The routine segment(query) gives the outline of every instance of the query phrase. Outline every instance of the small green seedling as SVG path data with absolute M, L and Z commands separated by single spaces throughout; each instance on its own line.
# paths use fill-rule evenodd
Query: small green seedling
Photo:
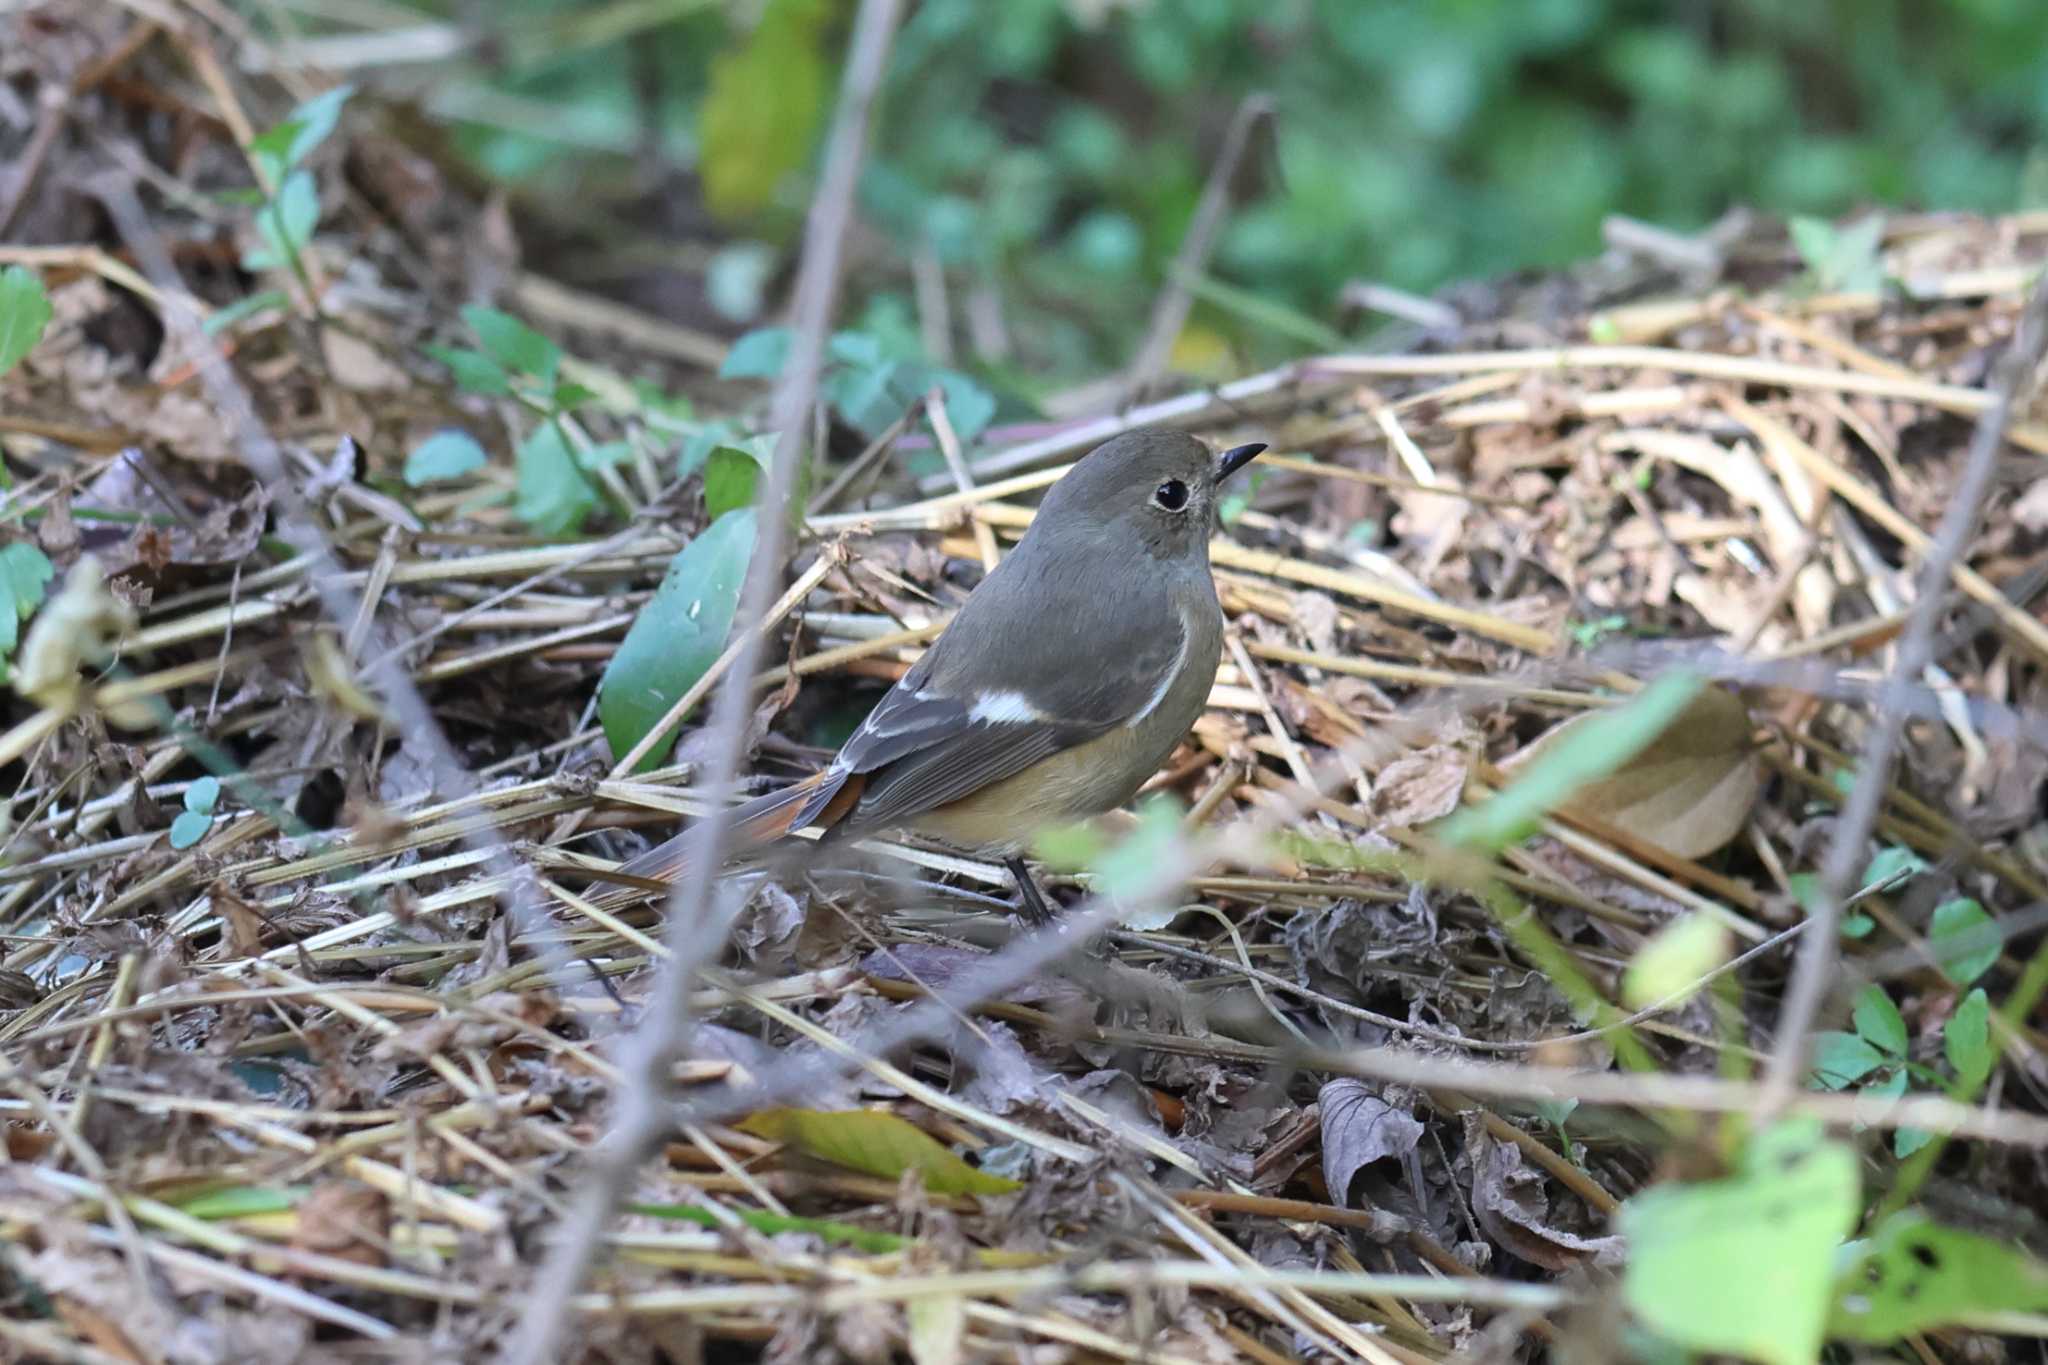
M 184 795 L 184 808 L 173 821 L 168 839 L 172 848 L 182 850 L 192 847 L 205 838 L 212 827 L 221 786 L 217 777 L 207 776 L 190 783 Z

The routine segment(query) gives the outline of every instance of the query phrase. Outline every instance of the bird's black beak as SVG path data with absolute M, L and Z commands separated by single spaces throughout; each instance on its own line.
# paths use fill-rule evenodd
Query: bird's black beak
M 1243 466 L 1249 463 L 1267 448 L 1266 443 L 1253 443 L 1240 446 L 1229 450 L 1222 455 L 1216 477 L 1218 484 L 1227 479 Z

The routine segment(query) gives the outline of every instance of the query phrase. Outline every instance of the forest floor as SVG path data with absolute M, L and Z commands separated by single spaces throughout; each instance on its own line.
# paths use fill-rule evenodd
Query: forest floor
M 2037 1248 L 2043 1243 L 2043 664 L 2048 661 L 2048 405 L 1999 410 L 1997 378 L 2048 250 L 2048 218 L 1934 214 L 1793 242 L 1774 226 L 1618 248 L 1578 269 L 1448 291 L 1397 348 L 1313 357 L 1212 390 L 1158 382 L 1094 420 L 977 424 L 957 484 L 940 454 L 962 394 L 905 404 L 874 441 L 836 407 L 765 638 L 746 770 L 765 787 L 812 770 L 1029 521 L 1037 489 L 1108 433 L 1165 419 L 1221 445 L 1270 444 L 1213 552 L 1230 634 L 1212 703 L 1113 850 L 1069 849 L 1060 895 L 1128 891 L 1158 859 L 1199 867 L 1177 899 L 950 1013 L 909 1015 L 1015 939 L 1001 867 L 903 844 L 721 883 L 730 930 L 690 983 L 687 1047 L 669 1066 L 679 1117 L 605 1234 L 564 1360 L 1224 1360 L 1522 1358 L 1559 1339 L 1620 1340 L 1623 1205 L 1655 1185 L 1716 1175 L 1757 1110 L 1827 1119 L 1854 1141 L 1865 1212 L 1903 1205 Z M 504 1341 L 565 1218 L 670 946 L 655 899 L 607 895 L 584 874 L 672 831 L 709 751 L 699 729 L 637 773 L 607 742 L 606 670 L 654 669 L 664 702 L 723 681 L 727 616 L 754 540 L 706 530 L 752 479 L 768 385 L 731 372 L 725 342 L 563 285 L 525 264 L 501 202 L 477 199 L 366 115 L 271 168 L 327 186 L 317 231 L 270 233 L 205 190 L 250 183 L 248 96 L 281 108 L 310 92 L 235 76 L 115 9 L 3 60 L 30 108 L 44 84 L 105 115 L 61 134 L 0 206 L 53 311 L 39 342 L 0 381 L 8 579 L 25 616 L 0 747 L 11 803 L 0 895 L 0 1357 L 105 1361 L 484 1359 Z M 1772 1093 L 1790 979 L 1875 719 L 1911 711 L 1836 901 L 1840 974 L 1818 1003 L 1817 1070 Z M 1444 820 L 1537 771 L 1642 683 L 1690 676 L 1659 727 L 1478 842 L 1491 876 L 1443 859 Z M 1931 604 L 1918 588 L 1988 412 L 2005 428 L 1987 498 Z M 1911 688 L 1883 689 L 1916 620 L 1935 634 Z M 628 626 L 657 613 L 653 663 L 625 661 Z M 1948 1328 L 1916 1348 L 1958 1360 L 1970 1347 Z M 248 249 L 282 254 L 259 278 L 236 267 Z

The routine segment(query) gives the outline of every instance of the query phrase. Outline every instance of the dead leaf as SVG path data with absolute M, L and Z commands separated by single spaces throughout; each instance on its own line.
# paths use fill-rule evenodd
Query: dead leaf
M 1469 760 L 1462 751 L 1446 745 L 1436 745 L 1392 760 L 1374 778 L 1373 807 L 1382 824 L 1396 828 L 1413 828 L 1449 815 L 1457 806 L 1464 790 Z
M 1392 1105 L 1364 1083 L 1349 1077 L 1326 1082 L 1319 1095 L 1324 1175 L 1333 1201 L 1349 1207 L 1353 1179 L 1359 1171 L 1377 1160 L 1408 1158 L 1424 1135 L 1424 1125 L 1406 1110 Z
M 1487 1236 L 1521 1259 L 1556 1273 L 1589 1262 L 1602 1266 L 1619 1264 L 1625 1245 L 1619 1236 L 1588 1238 L 1551 1226 L 1544 1175 L 1526 1165 L 1517 1146 L 1494 1139 L 1475 1115 L 1467 1115 L 1466 1146 L 1472 1164 L 1471 1203 L 1474 1216 Z
M 1723 847 L 1741 831 L 1763 787 L 1762 769 L 1750 742 L 1751 723 L 1745 707 L 1732 693 L 1717 687 L 1704 688 L 1657 738 L 1614 773 L 1581 787 L 1560 810 L 1606 823 L 1683 858 L 1701 858 Z M 1511 772 L 1532 761 L 1574 727 L 1591 719 L 1590 714 L 1564 721 L 1501 766 Z
M 390 1202 L 387 1196 L 373 1187 L 354 1180 L 331 1180 L 318 1183 L 297 1207 L 297 1219 L 291 1242 L 292 1248 L 362 1265 L 378 1268 L 386 1264 L 390 1222 Z
M 409 382 L 406 373 L 386 359 L 374 345 L 330 322 L 322 328 L 320 335 L 321 350 L 330 375 L 341 385 L 352 390 L 378 392 L 400 388 Z

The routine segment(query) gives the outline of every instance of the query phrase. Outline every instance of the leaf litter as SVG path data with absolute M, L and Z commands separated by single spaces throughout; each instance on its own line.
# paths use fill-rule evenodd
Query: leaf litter
M 1902 217 L 1857 227 L 1903 287 L 1850 276 L 1812 293 L 1814 228 L 1752 227 L 1708 284 L 1619 251 L 1549 281 L 1468 285 L 1446 295 L 1464 321 L 1402 352 L 1305 358 L 1244 403 L 1198 400 L 1181 417 L 1214 441 L 1267 440 L 1277 460 L 1218 546 L 1218 582 L 1237 637 L 1204 720 L 1157 780 L 1214 830 L 1301 798 L 1298 763 L 1342 770 L 1277 846 L 1191 879 L 1186 911 L 985 1001 L 932 1043 L 850 1062 L 795 1102 L 676 1132 L 611 1232 L 575 1360 L 681 1360 L 716 1349 L 806 1359 L 994 1360 L 1021 1342 L 1079 1359 L 1391 1358 L 1533 1358 L 1602 1302 L 1693 1346 L 1793 1359 L 1828 1330 L 1869 1342 L 2041 1304 L 2031 1259 L 1986 1296 L 1935 1278 L 1945 1318 L 1815 1284 L 1768 1325 L 1673 1308 L 1701 1276 L 1756 1286 L 1812 1265 L 1761 1259 L 1731 1208 L 1824 1257 L 1857 1211 L 1853 1155 L 1893 1161 L 1888 1134 L 1775 1128 L 1740 1156 L 1673 1132 L 1673 1109 L 1474 1096 L 1343 1073 L 1328 1049 L 1369 1046 L 1445 1060 L 1477 1051 L 1600 1075 L 1630 1057 L 1473 885 L 1422 880 L 1431 838 L 1673 664 L 1701 670 L 1697 691 L 1624 762 L 1502 815 L 1503 885 L 1666 1073 L 1732 1074 L 1768 1053 L 1804 886 L 1833 827 L 1916 564 L 2048 237 L 2039 215 Z M 10 587 L 24 606 L 3 753 L 13 794 L 0 887 L 0 1294 L 12 1349 L 128 1360 L 361 1358 L 347 1343 L 467 1360 L 495 1350 L 607 1112 L 622 1032 L 643 1014 L 659 951 L 655 909 L 593 902 L 567 861 L 624 856 L 674 828 L 696 733 L 621 774 L 624 752 L 719 665 L 747 546 L 702 569 L 747 496 L 758 379 L 723 377 L 570 290 L 514 286 L 556 268 L 428 154 L 346 120 L 326 145 L 373 193 L 322 215 L 280 297 L 217 334 L 370 608 L 328 623 L 260 485 L 111 238 L 29 185 L 40 238 L 0 254 L 48 287 L 41 341 L 0 366 Z M 2002 1088 L 2006 1113 L 2039 1114 L 2038 1022 L 1995 1014 L 2021 987 L 2043 896 L 2041 644 L 2025 623 L 2043 581 L 2048 407 L 2014 423 L 2010 473 L 1962 560 L 1941 656 L 1870 852 L 1905 849 L 1921 869 L 1866 896 L 1828 1024 L 1868 1075 Z M 772 630 L 751 770 L 763 787 L 812 770 L 1028 520 L 1031 490 L 932 495 L 936 443 L 865 337 L 837 340 L 827 465 L 785 581 L 821 569 Z M 1005 942 L 1000 868 L 903 847 L 864 862 L 780 861 L 762 870 L 717 974 L 693 983 L 694 1031 L 671 1076 L 685 1101 L 737 1093 L 945 988 Z M 112 7 L 66 23 L 77 97 L 135 160 L 170 171 L 172 148 L 117 63 L 198 121 L 204 189 L 248 188 L 224 109 L 171 39 Z M 1926 1175 L 1925 1204 L 2028 1228 L 2041 1190 L 2022 1148 L 1980 1141 Z M 384 654 L 400 659 L 480 791 L 458 800 L 363 680 Z M 1008 458 L 1039 440 L 951 370 L 938 381 L 974 459 Z M 579 970 L 549 990 L 538 943 L 502 906 L 537 891 Z M 1908 1275 L 1913 1224 L 1887 1222 L 1856 1264 Z M 157 228 L 197 256 L 217 240 L 194 204 L 160 206 Z M 518 849 L 535 886 L 510 887 L 466 839 L 481 828 Z M 294 104 L 268 78 L 233 77 L 227 94 L 267 110 Z M 217 316 L 255 282 L 214 271 L 197 288 Z M 447 289 L 427 287 L 388 223 L 421 241 Z M 1824 1192 L 1825 1208 L 1782 1209 L 1783 1188 Z M 834 480 L 882 436 L 859 479 Z

